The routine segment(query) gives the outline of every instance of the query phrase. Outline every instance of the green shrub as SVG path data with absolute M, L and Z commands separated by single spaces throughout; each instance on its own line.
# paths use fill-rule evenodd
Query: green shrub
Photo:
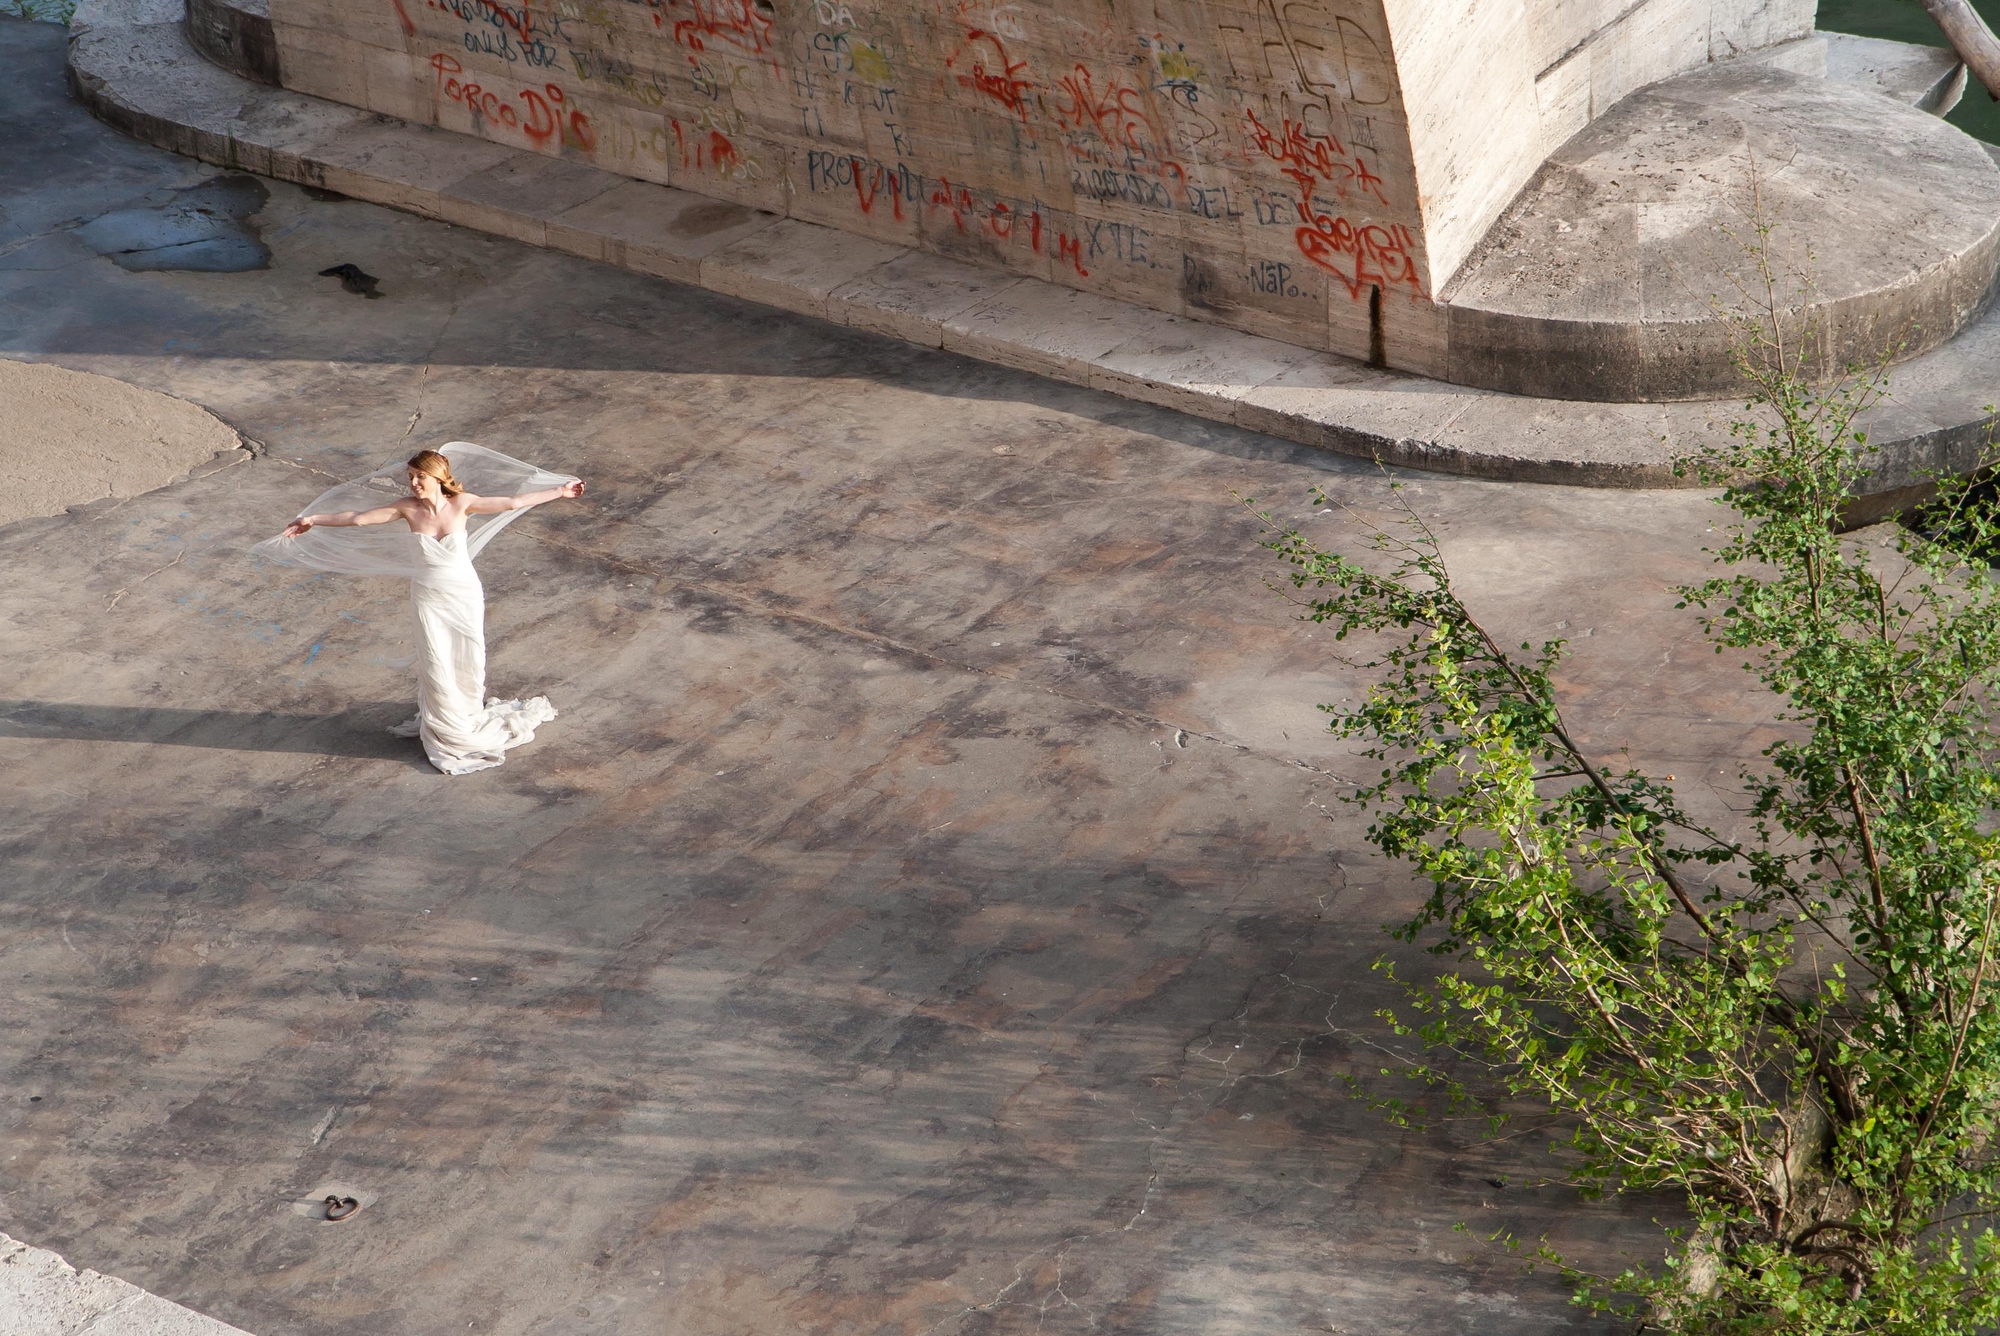
M 1743 777 L 1748 813 L 1737 830 L 1708 829 L 1682 809 L 1669 778 L 1606 765 L 1618 741 L 1576 735 L 1551 680 L 1565 643 L 1503 648 L 1459 597 L 1438 542 L 1411 511 L 1356 560 L 1265 519 L 1311 619 L 1364 642 L 1375 682 L 1360 704 L 1326 707 L 1334 734 L 1363 741 L 1386 768 L 1350 797 L 1370 814 L 1369 841 L 1429 882 L 1427 903 L 1394 932 L 1443 958 L 1436 978 L 1405 981 L 1410 1005 L 1386 1019 L 1452 1061 L 1419 1071 L 1458 1101 L 1495 1093 L 1546 1101 L 1574 1131 L 1563 1147 L 1582 1190 L 1682 1193 L 1695 1224 L 1663 1239 L 1664 1261 L 1604 1278 L 1565 1268 L 1582 1303 L 1633 1312 L 1649 1330 L 1738 1336 L 1942 1335 L 1991 1331 L 2000 1320 L 2000 1239 L 1991 1228 L 2000 1178 L 1993 1133 L 2000 1102 L 2000 754 L 1991 719 L 2000 660 L 2000 595 L 1978 553 L 1994 551 L 2000 520 L 1992 492 L 1943 478 L 1926 533 L 1898 527 L 1843 536 L 1840 520 L 1871 458 L 1856 419 L 1884 387 L 1880 370 L 1815 388 L 1782 337 L 1761 332 L 1744 343 L 1751 409 L 1729 440 L 1690 460 L 1731 512 L 1714 579 L 1679 592 L 1712 641 L 1768 686 L 1782 736 Z M 1469 1061 L 1491 1092 L 1446 1075 Z M 1393 1117 L 1419 1117 L 1419 1104 L 1383 1100 Z
M 66 24 L 73 18 L 76 7 L 76 0 L 0 0 L 0 15 Z

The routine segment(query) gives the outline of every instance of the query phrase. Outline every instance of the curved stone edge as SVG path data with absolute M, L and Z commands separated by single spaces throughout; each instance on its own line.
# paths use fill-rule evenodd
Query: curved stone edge
M 1438 297 L 1446 319 L 1445 373 L 1453 382 L 1533 397 L 1702 402 L 1727 392 L 1736 381 L 1731 323 L 1709 307 L 1717 289 L 1727 292 L 1726 261 L 1706 271 L 1667 242 L 1651 248 L 1637 272 L 1618 245 L 1647 206 L 1604 199 L 1579 206 L 1569 184 L 1579 178 L 1578 143 L 1588 159 L 1617 147 L 1621 114 L 1689 103 L 1749 126 L 1750 162 L 1759 162 L 1758 137 L 1779 130 L 1794 136 L 1799 160 L 1781 174 L 1792 183 L 1791 205 L 1812 225 L 1804 200 L 1823 210 L 1870 219 L 1868 184 L 1915 176 L 1921 185 L 1903 192 L 1902 207 L 1923 209 L 1918 219 L 1876 223 L 1878 234 L 1814 257 L 1820 281 L 1786 296 L 1786 321 L 1818 325 L 1831 368 L 1867 358 L 1890 341 L 1900 344 L 1899 364 L 1942 346 L 1986 312 L 2000 268 L 2000 169 L 1977 141 L 1914 103 L 1924 89 L 1869 81 L 1867 70 L 1854 70 L 1854 80 L 1812 76 L 1744 60 L 1676 76 L 1634 93 L 1597 123 L 1611 139 L 1574 138 L 1549 158 Z M 1571 241 L 1562 258 L 1575 286 L 1556 300 L 1537 285 L 1515 290 L 1507 279 L 1562 221 L 1592 242 Z M 1712 237 L 1741 222 L 1740 201 L 1746 182 L 1734 160 L 1710 190 L 1678 205 L 1705 214 L 1693 235 Z M 1930 253 L 1920 262 L 1879 271 L 1871 266 L 1885 242 L 1916 235 Z M 1682 289 L 1661 308 L 1648 297 L 1631 309 L 1635 286 Z M 1592 269 L 1609 242 L 1612 253 L 1603 270 Z
M 249 1336 L 242 1330 L 196 1312 L 127 1283 L 91 1270 L 78 1270 L 54 1252 L 26 1245 L 0 1232 L 0 1336 L 46 1336 L 50 1333 L 89 1333 L 93 1336 Z
M 1824 31 L 1814 34 L 1826 43 L 1826 77 L 1880 93 L 1937 116 L 1945 116 L 1956 106 L 1967 84 L 1968 71 L 1951 49 Z
M 1493 479 L 1612 488 L 1696 486 L 1673 472 L 1672 459 L 1724 434 L 1738 402 L 1622 404 L 1523 398 L 1406 375 L 1036 280 L 975 267 L 761 211 L 254 83 L 216 67 L 196 53 L 179 21 L 162 21 L 164 0 L 83 0 L 72 26 L 68 76 L 80 100 L 102 120 L 144 141 L 215 164 L 318 188 L 683 283 L 1381 464 Z M 1939 388 L 1882 410 L 1904 426 L 1870 429 L 1888 445 L 1875 490 L 1909 487 L 1918 467 L 1964 468 L 1990 430 L 1986 414 L 1962 412 L 1967 368 L 1930 375 Z M 1903 368 L 1899 379 L 1975 340 L 1972 332 Z
M 246 0 L 187 0 L 186 26 L 191 43 L 203 56 L 227 71 L 261 84 L 281 86 L 278 46 L 266 6 Z

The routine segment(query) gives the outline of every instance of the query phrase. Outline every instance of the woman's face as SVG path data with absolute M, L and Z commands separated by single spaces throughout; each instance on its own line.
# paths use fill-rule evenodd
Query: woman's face
M 437 499 L 441 494 L 440 485 L 435 477 L 411 466 L 407 471 L 412 495 L 426 501 Z

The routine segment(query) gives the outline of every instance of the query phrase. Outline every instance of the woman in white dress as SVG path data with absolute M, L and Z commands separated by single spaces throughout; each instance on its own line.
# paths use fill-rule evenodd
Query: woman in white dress
M 418 706 L 416 718 L 391 730 L 400 736 L 419 736 L 432 765 L 447 775 L 460 775 L 503 764 L 505 750 L 531 740 L 538 725 L 556 717 L 547 697 L 489 701 L 485 695 L 484 592 L 471 559 L 517 513 L 552 500 L 582 496 L 582 480 L 553 474 L 466 442 L 453 442 L 440 451 L 422 450 L 402 466 L 409 493 L 384 504 L 363 506 L 393 484 L 396 465 L 326 493 L 313 504 L 328 510 L 301 514 L 278 537 L 258 545 L 258 551 L 279 561 L 348 574 L 409 576 L 418 638 Z M 407 532 L 347 536 L 320 532 L 394 524 L 407 524 Z M 478 495 L 454 474 L 454 466 L 474 481 L 503 494 Z M 516 490 L 533 481 L 545 484 L 534 490 Z

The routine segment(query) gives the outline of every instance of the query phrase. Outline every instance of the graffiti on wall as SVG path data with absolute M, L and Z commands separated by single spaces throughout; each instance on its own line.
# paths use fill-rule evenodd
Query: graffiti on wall
M 545 152 L 568 146 L 587 154 L 596 148 L 597 140 L 590 116 L 569 106 L 566 92 L 556 83 L 507 92 L 459 77 L 465 73 L 463 65 L 452 55 L 440 52 L 432 54 L 430 64 L 436 79 L 436 94 L 440 101 L 458 104 L 470 112 L 476 132 L 487 133 L 490 127 L 518 137 L 530 148 Z
M 757 62 L 768 62 L 777 69 L 775 22 L 754 0 L 667 0 L 673 38 L 692 56 L 715 49 Z
M 1372 289 L 1422 291 L 1413 238 L 1402 223 L 1357 222 L 1327 208 L 1324 202 L 1328 194 L 1341 201 L 1360 194 L 1386 206 L 1382 178 L 1370 169 L 1363 157 L 1352 153 L 1333 135 L 1309 136 L 1302 123 L 1285 116 L 1276 130 L 1264 124 L 1253 110 L 1246 110 L 1250 142 L 1298 187 L 1296 208 L 1300 224 L 1294 238 L 1303 257 L 1336 278 L 1351 300 L 1361 301 Z
M 1033 82 L 1020 77 L 1027 62 L 1013 60 L 998 34 L 975 28 L 968 30 L 965 41 L 945 62 L 947 69 L 955 69 L 959 85 L 990 99 L 1009 113 L 1026 120 L 1029 112 L 1023 96 L 1034 88 Z
M 901 241 L 1139 298 L 1234 311 L 1249 329 L 1269 311 L 1281 337 L 1326 321 L 1325 303 L 1424 295 L 1422 240 L 1393 70 L 1382 50 L 1379 0 L 1251 0 L 1191 32 L 1138 28 L 1104 10 L 1066 11 L 986 0 L 543 0 L 295 0 L 327 7 L 366 2 L 392 10 L 430 76 L 441 119 L 495 139 Z

